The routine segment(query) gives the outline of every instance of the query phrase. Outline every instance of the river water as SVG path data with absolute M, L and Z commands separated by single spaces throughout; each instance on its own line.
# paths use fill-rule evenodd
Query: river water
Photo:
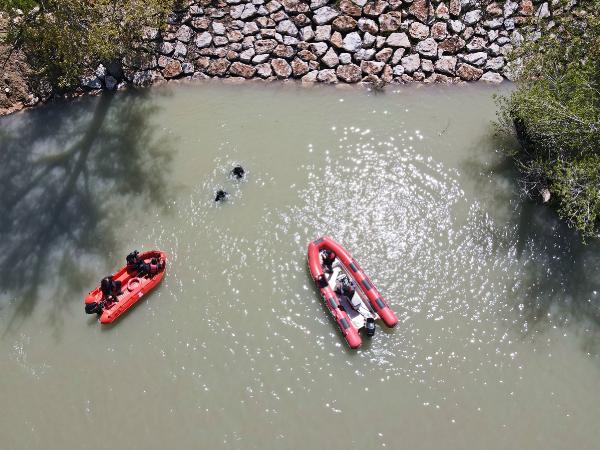
M 379 93 L 340 87 L 206 83 L 165 87 L 44 107 L 0 120 L 1 288 L 0 297 L 1 447 L 6 449 L 317 448 L 476 448 L 499 449 L 598 448 L 600 406 L 599 245 L 584 245 L 545 208 L 519 200 L 510 163 L 502 156 L 491 126 L 495 110 L 493 94 L 507 91 L 480 85 L 445 87 L 406 86 Z M 361 264 L 401 319 L 395 330 L 381 329 L 357 351 L 349 350 L 311 283 L 306 264 L 306 243 L 325 233 L 343 244 Z M 113 325 L 103 326 L 83 311 L 83 297 L 100 279 L 120 266 L 129 250 L 162 249 L 169 254 L 167 274 L 161 285 Z M 226 175 L 236 162 L 247 168 L 247 179 L 236 183 Z M 231 193 L 227 203 L 215 206 L 212 198 L 219 187 Z

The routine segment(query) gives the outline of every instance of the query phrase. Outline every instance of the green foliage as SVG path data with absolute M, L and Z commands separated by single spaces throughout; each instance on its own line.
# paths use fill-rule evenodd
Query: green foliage
M 77 85 L 80 77 L 95 68 L 98 64 L 116 60 L 139 53 L 141 49 L 139 44 L 146 27 L 161 27 L 174 1 L 169 0 L 43 0 L 38 2 L 41 8 L 25 16 L 13 29 L 10 36 L 22 49 L 28 57 L 31 64 L 41 77 L 46 78 L 58 91 L 71 89 Z
M 600 0 L 584 2 L 585 9 L 569 10 L 566 4 L 554 10 L 553 24 L 542 24 L 542 36 L 536 40 L 530 39 L 510 57 L 522 66 L 515 91 L 509 96 L 499 100 L 499 126 L 504 133 L 516 133 L 522 148 L 509 150 L 517 161 L 522 174 L 521 184 L 526 194 L 537 195 L 543 189 L 549 189 L 561 217 L 581 232 L 583 239 L 600 235 L 600 104 Z
M 20 9 L 24 11 L 29 11 L 39 3 L 35 0 L 0 0 L 0 11 L 10 11 L 16 8 Z

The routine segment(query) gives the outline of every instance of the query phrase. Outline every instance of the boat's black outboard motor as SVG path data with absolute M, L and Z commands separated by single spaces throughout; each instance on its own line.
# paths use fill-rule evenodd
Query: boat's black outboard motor
M 101 314 L 102 312 L 102 306 L 101 304 L 96 302 L 91 302 L 93 303 L 85 304 L 85 312 L 88 314 Z
M 367 337 L 371 337 L 374 336 L 375 332 L 375 322 L 374 318 L 370 317 L 366 319 L 366 321 L 365 328 Z
M 239 180 L 243 179 L 245 175 L 245 171 L 243 167 L 239 165 L 236 165 L 231 171 L 231 176 L 236 179 Z
M 218 202 L 222 202 L 226 200 L 229 194 L 225 191 L 220 189 L 216 193 L 215 200 L 213 201 Z

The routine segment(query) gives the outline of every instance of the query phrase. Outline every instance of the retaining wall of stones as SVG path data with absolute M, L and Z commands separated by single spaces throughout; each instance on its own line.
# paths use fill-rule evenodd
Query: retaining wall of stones
M 85 79 L 83 83 L 87 89 L 116 88 L 121 80 L 141 86 L 172 79 L 234 78 L 259 78 L 267 80 L 295 78 L 306 82 L 345 83 L 367 82 L 381 83 L 421 81 L 448 82 L 483 80 L 496 83 L 512 76 L 505 56 L 526 38 L 535 38 L 535 28 L 540 19 L 551 18 L 552 4 L 535 0 L 494 1 L 480 0 L 341 0 L 333 2 L 321 0 L 202 0 L 185 2 L 184 6 L 170 16 L 165 31 L 147 30 L 146 37 L 147 56 L 135 61 L 123 61 L 123 71 L 100 67 L 94 76 Z

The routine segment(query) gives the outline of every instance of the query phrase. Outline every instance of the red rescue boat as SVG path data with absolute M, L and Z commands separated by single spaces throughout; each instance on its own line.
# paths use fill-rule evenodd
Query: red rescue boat
M 308 263 L 311 275 L 317 286 L 324 301 L 340 328 L 346 340 L 351 348 L 357 348 L 363 343 L 358 331 L 364 327 L 369 336 L 374 335 L 374 320 L 380 318 L 389 327 L 394 327 L 398 322 L 397 317 L 360 266 L 341 245 L 328 236 L 324 236 L 309 243 L 308 248 Z M 342 290 L 335 288 L 340 286 L 340 280 L 344 283 L 346 278 L 351 278 L 356 289 L 351 291 L 350 297 L 343 295 Z M 331 255 L 331 261 L 325 261 L 326 255 Z M 325 274 L 324 263 L 327 269 L 329 276 Z
M 156 250 L 139 253 L 139 260 L 148 266 L 155 260 L 157 269 L 150 271 L 142 271 L 136 267 L 124 266 L 112 275 L 113 281 L 120 284 L 121 288 L 121 292 L 114 295 L 118 301 L 107 301 L 104 297 L 100 286 L 89 293 L 85 300 L 86 312 L 91 313 L 98 313 L 100 323 L 104 324 L 111 323 L 133 306 L 137 302 L 147 293 L 153 289 L 162 279 L 166 271 L 166 253 Z

